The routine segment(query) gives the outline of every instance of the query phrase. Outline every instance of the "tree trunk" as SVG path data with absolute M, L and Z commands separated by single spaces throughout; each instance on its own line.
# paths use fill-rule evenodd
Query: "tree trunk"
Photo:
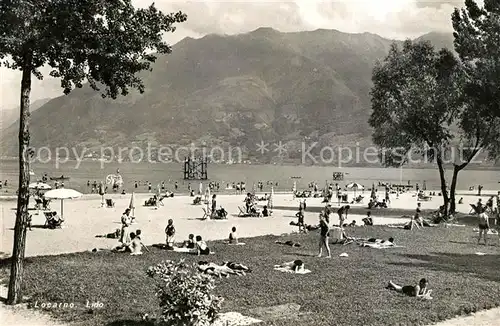
M 456 203 L 455 192 L 457 183 L 458 173 L 464 168 L 455 164 L 454 167 L 451 185 L 450 192 L 450 214 L 452 214 L 456 213 Z
M 28 216 L 29 192 L 28 188 L 30 179 L 29 129 L 30 111 L 29 113 L 31 85 L 31 55 L 26 55 L 22 74 L 21 89 L 20 118 L 19 143 L 19 182 L 16 221 L 14 231 L 14 241 L 11 266 L 11 270 L 8 295 L 7 304 L 12 305 L 20 303 L 22 299 L 22 290 L 23 266 L 25 251 L 26 235 Z
M 448 211 L 449 201 L 448 192 L 446 188 L 446 181 L 445 172 L 441 155 L 438 155 L 436 158 L 437 163 L 440 177 L 441 191 L 443 196 L 444 212 L 444 216 L 448 216 Z

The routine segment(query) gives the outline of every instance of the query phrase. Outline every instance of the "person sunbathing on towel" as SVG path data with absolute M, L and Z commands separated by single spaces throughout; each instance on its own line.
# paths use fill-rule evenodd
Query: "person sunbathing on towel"
M 117 228 L 115 231 L 116 232 L 105 234 L 107 235 L 97 235 L 94 237 L 102 238 L 115 239 L 119 239 L 121 235 L 121 230 Z
M 196 243 L 197 255 L 208 255 L 210 254 L 210 250 L 205 241 L 203 241 L 201 236 L 197 235 L 199 236 L 196 236 Z
M 391 236 L 388 240 L 377 239 L 375 238 L 370 238 L 365 241 L 368 243 L 373 243 L 380 244 L 386 246 L 393 246 L 395 245 L 393 236 L 392 238 Z
M 433 290 L 427 289 L 428 281 L 423 277 L 419 282 L 419 284 L 414 286 L 413 285 L 401 286 L 396 284 L 391 281 L 388 282 L 387 288 L 409 296 L 414 297 L 425 299 L 432 299 L 431 294 Z
M 304 270 L 305 268 L 305 266 L 302 260 L 295 260 L 295 261 L 284 263 L 280 265 L 276 265 L 275 267 L 279 268 L 283 268 L 288 269 L 294 272 L 300 272 Z
M 293 247 L 299 247 L 301 246 L 300 243 L 292 242 L 294 241 L 289 240 L 285 242 L 281 241 L 277 240 L 279 241 L 276 241 L 275 243 L 283 245 L 287 245 Z

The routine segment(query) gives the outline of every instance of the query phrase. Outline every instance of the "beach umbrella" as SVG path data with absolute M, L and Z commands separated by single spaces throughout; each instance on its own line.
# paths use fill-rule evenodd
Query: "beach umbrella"
M 208 204 L 210 201 L 211 193 L 210 188 L 211 187 L 207 187 L 205 194 L 205 199 L 207 202 Z
M 44 190 L 49 190 L 53 188 L 49 185 L 45 183 L 41 182 L 37 182 L 29 184 L 29 189 Z
M 293 193 L 293 197 L 294 199 L 296 194 L 297 188 L 297 184 L 295 180 L 293 183 L 292 191 Z
M 354 189 L 354 196 L 356 196 L 356 190 L 360 189 L 364 189 L 364 186 L 358 183 L 354 182 L 349 184 L 345 187 L 349 189 Z
M 64 199 L 69 199 L 78 198 L 82 196 L 82 194 L 76 190 L 64 188 L 59 188 L 61 189 L 57 189 L 51 190 L 46 193 L 45 194 L 45 198 L 52 199 L 60 199 L 61 201 L 61 218 L 63 218 L 63 203 Z
M 273 203 L 274 191 L 274 187 L 271 187 L 271 192 L 268 198 L 268 208 L 272 209 L 273 207 Z
M 134 200 L 135 202 L 135 196 L 133 192 L 131 195 L 130 203 L 129 204 L 129 208 L 132 212 L 132 216 L 134 216 L 135 205 Z

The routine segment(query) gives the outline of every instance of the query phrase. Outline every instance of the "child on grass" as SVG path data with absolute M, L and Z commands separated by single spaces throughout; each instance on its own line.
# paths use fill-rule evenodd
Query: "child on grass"
M 236 233 L 236 227 L 232 227 L 232 229 L 229 235 L 229 244 L 238 244 L 238 241 Z
M 203 241 L 201 236 L 196 236 L 196 243 L 197 255 L 208 255 L 210 254 L 210 250 L 208 246 L 205 241 Z
M 167 249 L 169 248 L 173 248 L 174 239 L 176 230 L 173 224 L 173 220 L 169 218 L 167 227 L 165 229 L 166 239 L 166 243 Z

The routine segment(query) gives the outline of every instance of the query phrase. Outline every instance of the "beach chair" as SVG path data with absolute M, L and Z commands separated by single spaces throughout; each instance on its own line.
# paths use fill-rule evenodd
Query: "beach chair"
M 41 210 L 43 207 L 43 203 L 42 199 L 36 198 L 35 199 L 35 210 Z
M 211 216 L 211 210 L 207 208 L 203 207 L 202 209 L 203 209 L 204 214 L 202 218 L 203 219 L 209 219 Z
M 419 194 L 417 199 L 420 201 L 428 201 L 432 200 L 432 197 L 430 196 L 425 195 L 421 194 Z
M 238 217 L 251 217 L 251 214 L 247 213 L 246 210 L 239 206 L 238 207 L 239 210 Z
M 106 207 L 109 208 L 113 208 L 115 206 L 115 202 L 111 199 L 106 199 Z
M 49 212 L 44 212 L 45 218 L 46 216 L 46 221 L 44 225 L 44 227 L 51 229 L 60 228 L 61 228 L 62 224 L 64 220 L 60 218 L 56 218 L 58 212 L 52 211 Z
M 195 197 L 193 201 L 193 205 L 201 205 L 202 199 L 202 198 L 198 196 L 199 197 Z

